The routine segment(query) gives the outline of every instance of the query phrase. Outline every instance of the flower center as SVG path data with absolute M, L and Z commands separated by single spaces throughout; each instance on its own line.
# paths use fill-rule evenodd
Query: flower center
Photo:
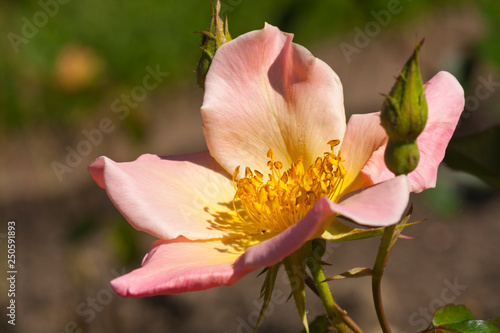
M 284 165 L 279 161 L 275 161 L 275 156 L 271 148 L 266 155 L 269 159 L 267 165 L 270 170 L 267 182 L 263 182 L 263 174 L 257 170 L 252 171 L 246 166 L 244 177 L 236 181 L 240 168 L 236 168 L 233 174 L 233 182 L 236 192 L 233 201 L 236 212 L 236 202 L 239 198 L 246 215 L 255 222 L 263 233 L 270 231 L 282 231 L 294 224 L 304 217 L 321 196 L 325 196 L 333 201 L 340 192 L 346 171 L 341 163 L 344 161 L 339 154 L 334 154 L 334 147 L 339 144 L 340 140 L 333 140 L 328 142 L 331 148 L 331 152 L 325 152 L 323 158 L 319 157 L 306 171 L 303 164 L 303 159 L 299 158 L 287 171 L 282 171 Z

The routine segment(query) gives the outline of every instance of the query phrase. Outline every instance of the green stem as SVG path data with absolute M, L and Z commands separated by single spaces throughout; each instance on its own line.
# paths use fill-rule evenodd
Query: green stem
M 333 324 L 339 332 L 350 333 L 364 333 L 359 327 L 347 314 L 347 312 L 338 306 L 333 299 L 329 286 L 325 281 L 325 276 L 320 264 L 316 260 L 311 258 L 308 262 L 309 269 L 316 284 L 319 295 L 323 303 L 329 317 Z
M 396 224 L 385 228 L 373 270 L 372 281 L 372 292 L 377 316 L 381 327 L 384 333 L 391 333 L 391 331 L 384 312 L 381 293 L 381 283 L 383 274 L 387 263 L 388 257 L 397 238 L 396 228 Z

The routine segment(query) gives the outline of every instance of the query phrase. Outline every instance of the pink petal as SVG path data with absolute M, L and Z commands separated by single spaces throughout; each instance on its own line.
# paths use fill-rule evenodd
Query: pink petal
M 167 294 L 174 294 L 207 289 L 223 285 L 232 285 L 247 273 L 255 269 L 233 264 L 242 253 L 229 251 L 228 246 L 221 241 L 195 242 L 190 242 L 182 238 L 169 241 L 157 241 L 153 243 L 151 249 L 144 259 L 142 267 L 112 281 L 111 284 L 116 293 L 124 297 L 140 297 Z
M 368 184 L 372 184 L 389 180 L 395 177 L 395 174 L 390 171 L 386 166 L 384 158 L 386 143 L 380 147 L 374 152 L 361 171 L 364 177 Z M 420 167 L 420 161 L 419 164 Z
M 138 297 L 163 294 L 172 294 L 206 289 L 223 285 L 231 285 L 237 281 L 246 274 L 260 267 L 266 267 L 277 263 L 297 250 L 307 241 L 320 235 L 323 231 L 332 214 L 328 205 L 329 199 L 321 198 L 307 215 L 300 221 L 274 237 L 267 239 L 270 235 L 262 235 L 236 239 L 220 240 L 201 242 L 190 242 L 183 238 L 167 241 L 158 241 L 153 244 L 150 251 L 144 260 L 142 267 L 112 281 L 113 288 L 120 296 Z M 257 245 L 249 246 L 257 241 Z
M 162 239 L 171 239 L 182 235 L 191 239 L 206 239 L 226 237 L 233 237 L 237 235 L 257 233 L 251 224 L 242 222 L 233 211 L 232 202 L 235 192 L 229 176 L 207 151 L 193 154 L 165 157 L 153 155 L 144 155 L 132 162 L 117 163 L 105 157 L 101 157 L 89 166 L 89 171 L 98 184 L 106 189 L 108 195 L 118 209 L 132 226 Z
M 359 224 L 372 227 L 388 226 L 399 222 L 407 206 L 409 199 L 408 184 L 405 176 L 399 176 L 388 181 L 351 193 L 340 202 L 336 204 L 325 197 L 320 198 L 304 218 L 278 235 L 249 248 L 239 261 L 243 262 L 245 266 L 256 267 L 267 267 L 277 263 L 300 248 L 306 241 L 320 236 L 324 229 L 334 216 L 339 214 L 349 218 Z
M 266 174 L 267 152 L 271 147 L 286 169 L 302 155 L 306 167 L 329 150 L 328 141 L 334 139 L 342 139 L 345 129 L 342 87 L 339 78 L 328 65 L 316 58 L 305 48 L 292 42 L 293 35 L 281 32 L 278 28 L 266 24 L 264 29 L 247 33 L 224 45 L 217 51 L 206 79 L 206 87 L 202 111 L 205 135 L 210 152 L 221 165 L 231 174 L 238 165 L 259 170 Z
M 264 240 L 266 235 L 262 235 L 260 241 L 257 237 L 221 240 L 211 240 L 204 242 L 191 242 L 182 237 L 168 241 L 162 240 L 154 242 L 150 251 L 143 261 L 142 267 L 112 281 L 112 287 L 120 295 L 126 297 L 139 297 L 166 294 L 173 294 L 207 289 L 223 285 L 232 285 L 245 275 L 258 268 L 276 264 L 297 250 L 307 241 L 320 236 L 333 216 L 341 214 L 361 224 L 371 226 L 385 226 L 398 222 L 408 201 L 407 181 L 403 175 L 389 181 L 366 188 L 353 194 L 340 203 L 334 203 L 324 197 L 320 199 L 304 218 L 289 228 L 274 237 Z M 259 243 L 250 247 L 255 241 Z
M 405 175 L 401 175 L 384 182 L 350 193 L 342 199 L 339 203 L 329 202 L 329 206 L 331 210 L 352 220 L 361 225 L 372 227 L 381 227 L 391 225 L 399 222 L 408 204 L 409 198 L 408 183 Z
M 420 161 L 416 169 L 408 175 L 409 188 L 411 192 L 420 192 L 428 188 L 435 187 L 438 167 L 444 157 L 447 145 L 452 136 L 464 107 L 464 92 L 458 81 L 450 73 L 444 72 L 438 72 L 431 80 L 426 83 L 425 94 L 428 106 L 428 120 L 426 126 L 421 134 L 417 139 L 417 143 L 420 151 Z M 380 182 L 395 176 L 386 168 L 384 160 L 384 147 L 383 147 L 374 153 L 362 171 L 368 182 L 372 184 Z
M 384 130 L 380 125 L 380 113 L 370 113 L 368 114 L 355 114 L 351 116 L 348 122 L 345 136 L 340 150 L 342 158 L 345 158 L 344 166 L 347 172 L 343 183 L 344 192 L 347 193 L 365 186 L 367 186 L 360 172 L 370 158 L 374 151 L 384 144 L 387 136 Z
M 333 212 L 328 207 L 329 200 L 322 197 L 309 213 L 300 221 L 274 237 L 268 239 L 269 234 L 236 239 L 220 240 L 201 242 L 189 242 L 184 238 L 167 241 L 158 241 L 153 244 L 150 251 L 144 260 L 142 267 L 112 281 L 113 288 L 120 296 L 138 297 L 163 294 L 172 294 L 206 289 L 223 285 L 231 285 L 237 281 L 246 274 L 260 267 L 266 267 L 277 263 L 300 248 L 307 241 L 320 235 Z M 257 245 L 249 246 L 257 242 Z
M 298 222 L 276 236 L 273 237 L 249 248 L 240 260 L 245 266 L 256 267 L 265 267 L 273 265 L 279 262 L 300 248 L 308 240 L 319 237 L 326 227 L 333 213 L 329 207 L 330 200 L 322 196 L 308 213 Z

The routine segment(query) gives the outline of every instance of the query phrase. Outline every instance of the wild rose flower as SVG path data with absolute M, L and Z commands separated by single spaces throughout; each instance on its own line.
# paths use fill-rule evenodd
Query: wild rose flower
M 92 177 L 107 193 L 117 208 L 134 227 L 158 237 L 143 261 L 142 267 L 112 281 L 112 286 L 119 295 L 135 297 L 186 292 L 233 284 L 246 274 L 258 268 L 276 264 L 299 249 L 306 241 L 319 237 L 330 239 L 335 231 L 327 229 L 339 214 L 365 226 L 387 226 L 398 222 L 407 206 L 410 191 L 418 192 L 435 185 L 437 170 L 464 105 L 463 90 L 455 78 L 447 72 L 440 72 L 427 83 L 428 122 L 418 141 L 421 157 L 418 167 L 407 176 L 394 177 L 384 164 L 384 149 L 388 138 L 380 124 L 379 113 L 353 115 L 346 126 L 341 82 L 328 65 L 316 58 L 305 48 L 292 42 L 293 36 L 267 24 L 264 29 L 247 33 L 221 46 L 214 58 L 206 79 L 202 112 L 205 135 L 209 151 L 170 157 L 144 155 L 132 162 L 118 163 L 102 156 L 88 167 Z

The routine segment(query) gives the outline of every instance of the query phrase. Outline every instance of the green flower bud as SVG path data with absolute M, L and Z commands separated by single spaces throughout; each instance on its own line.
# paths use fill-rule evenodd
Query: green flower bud
M 228 25 L 227 16 L 225 24 L 219 15 L 221 7 L 220 0 L 217 0 L 216 6 L 212 6 L 212 17 L 210 22 L 209 31 L 197 31 L 203 35 L 201 45 L 202 53 L 197 68 L 197 83 L 203 90 L 205 79 L 207 74 L 212 60 L 218 48 L 225 43 L 231 40 L 231 37 L 228 30 Z
M 381 123 L 388 135 L 390 140 L 398 142 L 410 142 L 414 141 L 424 128 L 427 120 L 427 106 L 419 66 L 418 57 L 423 41 L 423 39 L 416 47 L 412 55 L 408 60 L 391 90 L 390 94 L 385 96 L 386 98 L 383 104 L 381 114 Z
M 407 174 L 414 170 L 417 166 L 419 162 L 419 156 L 420 158 L 418 147 L 416 141 L 408 143 L 400 142 L 396 142 L 392 140 L 389 140 L 386 148 L 384 158 L 385 158 L 385 162 L 389 170 L 393 172 L 396 175 Z

